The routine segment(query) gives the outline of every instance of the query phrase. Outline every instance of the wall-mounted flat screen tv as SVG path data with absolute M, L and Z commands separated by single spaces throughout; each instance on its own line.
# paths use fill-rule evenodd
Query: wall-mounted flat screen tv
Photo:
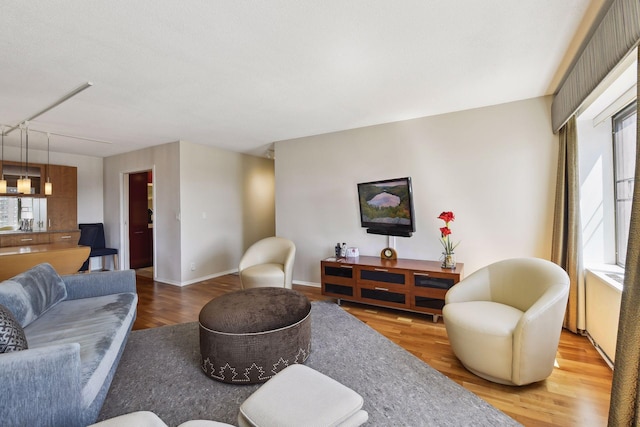
M 404 178 L 388 179 L 357 184 L 358 190 L 361 225 L 366 228 L 368 233 L 395 236 L 410 237 L 415 230 L 415 220 L 413 204 L 411 178 L 405 176 Z

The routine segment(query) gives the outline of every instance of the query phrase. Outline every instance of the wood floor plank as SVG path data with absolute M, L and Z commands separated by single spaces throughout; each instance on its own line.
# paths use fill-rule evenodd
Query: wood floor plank
M 352 303 L 342 302 L 342 308 L 451 379 L 528 427 L 573 426 L 579 427 L 606 426 L 609 406 L 612 371 L 585 337 L 563 331 L 557 356 L 557 367 L 549 378 L 542 382 L 522 387 L 513 387 L 491 383 L 472 374 L 463 367 L 451 350 L 442 319 L 434 323 L 431 316 Z M 139 298 L 138 313 L 134 326 L 134 330 L 188 322 L 197 321 L 200 310 L 210 299 L 241 288 L 238 275 L 227 275 L 183 287 L 179 287 L 155 282 L 147 276 L 137 275 L 137 285 Z M 303 293 L 311 300 L 325 300 L 319 288 L 294 285 L 294 289 Z

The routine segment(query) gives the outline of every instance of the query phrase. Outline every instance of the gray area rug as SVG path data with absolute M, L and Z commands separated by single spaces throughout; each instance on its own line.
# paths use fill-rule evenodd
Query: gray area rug
M 369 414 L 368 426 L 516 426 L 520 424 L 429 366 L 331 302 L 312 302 L 312 351 L 306 364 L 357 391 L 364 399 L 364 408 Z M 200 370 L 198 324 L 194 322 L 132 332 L 100 414 L 99 420 L 138 410 L 153 411 L 171 427 L 192 419 L 209 419 L 237 425 L 238 406 L 261 385 L 232 385 L 211 380 Z

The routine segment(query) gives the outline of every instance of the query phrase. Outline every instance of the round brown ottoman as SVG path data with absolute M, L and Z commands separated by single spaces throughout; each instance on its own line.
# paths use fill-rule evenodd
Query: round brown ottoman
M 230 293 L 214 299 L 205 305 L 199 314 L 200 346 L 202 369 L 209 377 L 222 382 L 236 384 L 252 384 L 265 382 L 283 369 L 292 364 L 304 362 L 309 357 L 311 341 L 310 303 L 304 295 L 291 289 L 269 287 L 265 288 L 254 288 Z

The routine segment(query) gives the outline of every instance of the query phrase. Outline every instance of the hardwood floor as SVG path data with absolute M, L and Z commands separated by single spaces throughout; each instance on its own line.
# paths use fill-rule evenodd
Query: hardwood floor
M 477 377 L 464 369 L 451 351 L 442 319 L 434 323 L 431 316 L 344 302 L 342 308 L 445 375 L 526 426 L 606 426 L 612 378 L 612 372 L 586 338 L 563 330 L 557 358 L 557 366 L 552 375 L 544 381 L 523 387 L 512 387 L 495 384 Z M 227 275 L 181 288 L 156 282 L 146 277 L 138 276 L 137 283 L 139 297 L 138 314 L 133 329 L 142 329 L 186 322 L 197 321 L 200 309 L 212 298 L 240 288 L 238 275 Z M 294 289 L 303 293 L 311 300 L 324 300 L 319 288 L 294 285 Z

